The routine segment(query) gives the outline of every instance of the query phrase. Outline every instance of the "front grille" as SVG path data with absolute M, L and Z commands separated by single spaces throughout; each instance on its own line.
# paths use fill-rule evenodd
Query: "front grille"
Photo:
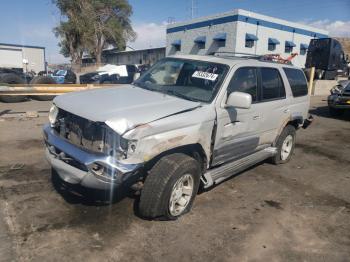
M 105 142 L 106 127 L 104 123 L 94 122 L 60 109 L 57 119 L 57 123 L 55 127 L 54 127 L 61 137 L 67 140 L 71 143 L 78 146 L 91 151 L 96 152 L 103 152 L 104 148 Z

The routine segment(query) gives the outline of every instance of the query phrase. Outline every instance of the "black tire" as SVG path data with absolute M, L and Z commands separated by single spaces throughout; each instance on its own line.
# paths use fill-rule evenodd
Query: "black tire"
M 273 157 L 271 158 L 271 162 L 274 164 L 283 164 L 288 162 L 291 158 L 294 151 L 295 144 L 296 138 L 296 131 L 295 127 L 291 125 L 287 125 L 282 131 L 276 142 L 277 154 Z M 288 157 L 284 159 L 282 159 L 282 148 L 283 144 L 288 136 L 292 136 L 292 142 Z
M 173 154 L 162 157 L 150 170 L 143 187 L 141 194 L 139 206 L 139 214 L 143 217 L 149 219 L 173 220 L 190 211 L 191 208 L 199 187 L 200 181 L 200 168 L 198 162 L 194 159 L 184 154 L 178 153 Z M 186 208 L 179 214 L 175 216 L 170 213 L 169 208 L 169 203 L 172 191 L 175 184 L 180 178 L 189 174 L 193 180 L 193 190 L 190 199 L 187 203 Z
M 31 80 L 30 84 L 56 84 L 55 80 L 52 77 L 48 76 L 36 76 Z M 34 95 L 30 97 L 32 98 L 39 101 L 48 101 L 53 100 L 55 96 L 36 96 Z
M 335 108 L 331 107 L 329 107 L 329 112 L 332 117 L 338 117 L 343 115 L 345 111 L 344 109 Z
M 12 73 L 4 73 L 6 74 L 2 74 L 0 78 L 0 86 L 1 84 L 1 83 L 8 84 L 25 84 L 25 80 L 16 74 Z M 27 98 L 27 96 L 19 95 L 20 96 L 1 95 L 0 98 L 1 101 L 7 103 L 13 103 L 22 102 L 26 100 Z

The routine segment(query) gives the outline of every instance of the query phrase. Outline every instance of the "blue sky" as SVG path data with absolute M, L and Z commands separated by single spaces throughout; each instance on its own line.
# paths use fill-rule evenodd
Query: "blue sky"
M 328 30 L 332 36 L 345 36 L 350 37 L 350 0 L 334 0 L 330 1 L 312 0 L 295 0 L 291 1 L 277 0 L 196 0 L 195 17 L 204 16 L 240 8 L 296 22 L 300 22 L 306 24 Z M 33 1 L 21 0 L 15 0 L 7 1 L 5 0 L 1 2 L 0 31 L 0 42 L 8 43 L 37 45 L 46 47 L 47 59 L 49 63 L 54 63 L 66 61 L 59 53 L 58 40 L 52 32 L 52 28 L 60 21 L 60 14 L 50 0 L 37 0 Z M 133 26 L 138 35 L 137 40 L 129 45 L 138 48 L 143 48 L 160 46 L 164 45 L 165 39 L 165 24 L 170 16 L 177 21 L 189 20 L 190 16 L 190 0 L 129 0 L 133 7 L 134 13 L 132 17 Z

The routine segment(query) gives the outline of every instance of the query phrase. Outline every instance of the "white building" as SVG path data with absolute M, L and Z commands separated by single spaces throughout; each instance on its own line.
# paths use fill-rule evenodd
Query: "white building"
M 328 32 L 308 26 L 243 10 L 238 9 L 226 13 L 194 19 L 190 21 L 171 24 L 167 25 L 167 38 L 166 55 L 181 54 L 212 54 L 216 52 L 227 52 L 239 54 L 254 54 L 258 55 L 267 54 L 279 54 L 286 59 L 292 53 L 297 52 L 299 55 L 292 60 L 293 64 L 300 67 L 304 67 L 308 45 L 311 39 L 328 37 Z
M 33 70 L 37 73 L 45 70 L 45 47 L 33 46 L 26 45 L 10 44 L 0 43 L 0 67 L 7 68 L 14 68 L 23 69 L 24 72 Z

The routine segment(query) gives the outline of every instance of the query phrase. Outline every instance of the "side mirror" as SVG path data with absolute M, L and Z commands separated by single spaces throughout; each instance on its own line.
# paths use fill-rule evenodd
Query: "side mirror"
M 233 107 L 237 108 L 248 109 L 251 107 L 252 101 L 252 96 L 249 94 L 241 92 L 233 92 L 229 94 L 229 95 L 226 102 L 226 107 Z

